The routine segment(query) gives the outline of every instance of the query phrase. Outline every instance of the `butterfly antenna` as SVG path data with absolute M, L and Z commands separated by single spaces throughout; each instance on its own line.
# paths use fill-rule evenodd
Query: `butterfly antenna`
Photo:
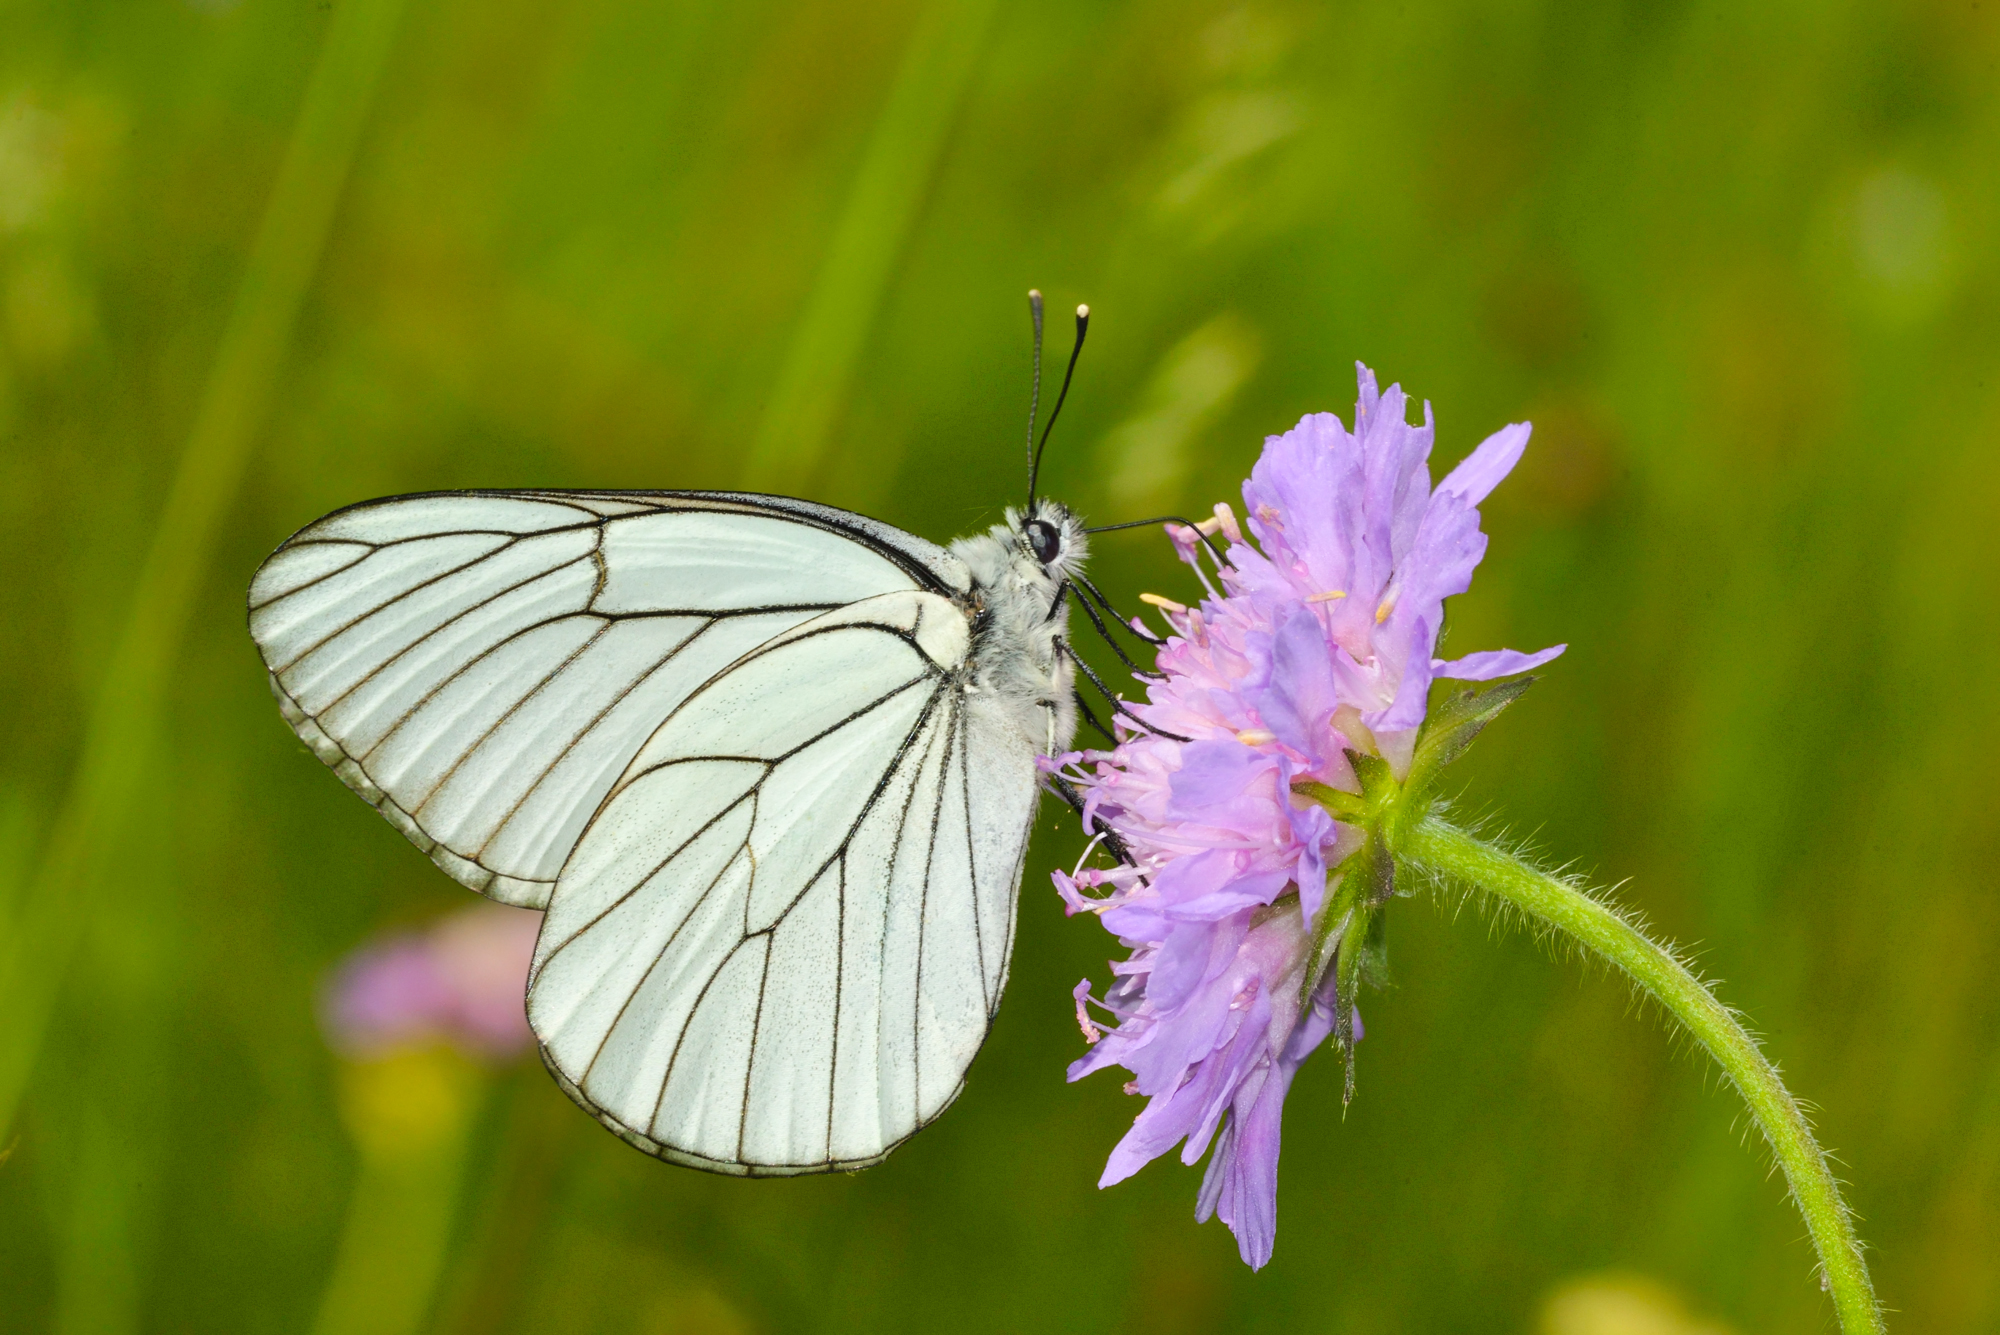
M 1084 532 L 1090 535 L 1169 523 L 1176 523 L 1192 531 L 1209 550 L 1219 565 L 1227 564 L 1226 554 L 1196 522 L 1177 515 L 1167 515 L 1148 519 L 1109 524 L 1086 528 Z
M 1044 323 L 1043 296 L 1038 290 L 1031 289 L 1028 294 L 1033 332 L 1031 401 L 1026 434 L 1026 458 L 1031 470 L 1030 502 L 1032 505 L 1033 480 L 1035 453 L 1035 430 L 1038 412 L 1041 376 Z
M 1029 506 L 1031 510 L 1037 491 L 1037 482 L 1042 453 L 1062 409 L 1087 332 L 1089 317 L 1088 305 L 1078 305 L 1076 313 L 1076 333 L 1075 340 L 1067 365 L 1063 382 L 1049 420 L 1045 426 L 1031 462 L 1029 497 Z

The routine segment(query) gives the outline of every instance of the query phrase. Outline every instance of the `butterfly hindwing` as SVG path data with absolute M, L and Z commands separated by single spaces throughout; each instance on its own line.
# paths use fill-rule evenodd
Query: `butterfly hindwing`
M 1004 979 L 1016 883 L 1034 789 L 1032 757 L 996 752 L 983 784 L 1015 792 L 1005 814 L 975 806 L 968 773 L 984 718 L 966 694 L 961 670 L 971 643 L 965 613 L 940 595 L 905 593 L 879 596 L 805 623 L 738 662 L 687 700 L 637 754 L 579 844 L 554 893 L 531 977 L 529 1011 L 547 1061 L 571 1094 L 632 1143 L 668 1159 L 739 1174 L 781 1174 L 859 1167 L 877 1160 L 950 1103 L 986 1031 Z M 975 809 L 1007 825 L 1005 834 L 971 829 Z

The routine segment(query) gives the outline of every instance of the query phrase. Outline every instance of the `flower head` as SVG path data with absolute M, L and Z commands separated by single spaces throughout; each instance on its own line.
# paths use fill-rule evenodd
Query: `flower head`
M 1314 414 L 1267 444 L 1244 489 L 1248 535 L 1225 505 L 1202 527 L 1229 542 L 1208 598 L 1192 609 L 1160 599 L 1173 631 L 1158 653 L 1158 673 L 1114 750 L 1064 756 L 1066 777 L 1083 789 L 1086 827 L 1111 833 L 1125 858 L 1115 866 L 1055 875 L 1070 912 L 1094 911 L 1131 952 L 1098 1005 L 1110 1024 L 1093 1019 L 1087 981 L 1076 989 L 1079 1021 L 1094 1049 L 1070 1068 L 1071 1080 L 1113 1064 L 1134 1073 L 1128 1089 L 1150 1100 L 1111 1156 L 1099 1185 L 1120 1181 L 1179 1142 L 1190 1165 L 1213 1146 L 1196 1216 L 1220 1214 L 1236 1234 L 1244 1261 L 1260 1268 L 1273 1253 L 1280 1109 L 1297 1067 L 1332 1034 L 1359 1038 L 1359 1019 L 1317 950 L 1331 915 L 1330 882 L 1363 844 L 1363 834 L 1293 794 L 1300 782 L 1359 791 L 1355 757 L 1377 756 L 1398 779 L 1407 772 L 1434 677 L 1481 680 L 1528 670 L 1562 652 L 1493 651 L 1447 662 L 1434 657 L 1444 598 L 1465 590 L 1486 546 L 1475 507 L 1520 459 L 1530 428 L 1513 425 L 1487 439 L 1433 490 L 1427 469 L 1433 426 L 1409 427 L 1401 389 L 1381 393 L 1364 366 L 1352 433 L 1333 414 Z M 1173 534 L 1183 557 L 1201 571 L 1198 535 L 1183 528 Z
M 522 1002 L 541 914 L 496 904 L 478 904 L 450 915 L 421 933 L 402 933 L 365 945 L 347 957 L 332 979 L 324 998 L 323 1019 L 330 1040 L 338 1050 L 356 1057 L 379 1057 L 398 1049 L 441 1041 L 474 1056 L 498 1059 L 516 1055 L 532 1041 Z

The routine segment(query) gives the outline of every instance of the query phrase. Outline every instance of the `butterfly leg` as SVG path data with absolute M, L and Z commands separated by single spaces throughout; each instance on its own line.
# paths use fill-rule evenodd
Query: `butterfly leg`
M 1077 692 L 1074 697 L 1077 708 L 1083 720 L 1103 736 L 1115 747 L 1118 743 L 1118 737 L 1094 715 L 1081 693 Z
M 1101 838 L 1105 849 L 1119 861 L 1131 865 L 1135 863 L 1121 837 L 1099 818 L 1085 816 L 1085 803 L 1083 797 L 1071 783 L 1059 775 L 1050 775 L 1049 780 L 1051 789 L 1082 818 L 1086 830 Z
M 1190 742 L 1194 739 L 1153 726 L 1132 712 L 1121 699 L 1075 651 L 1068 643 L 1058 637 L 1053 641 L 1059 654 L 1067 656 L 1087 680 L 1105 697 L 1114 713 L 1124 716 L 1139 728 L 1153 734 L 1173 741 Z
M 1151 680 L 1165 680 L 1162 673 L 1143 668 L 1132 659 L 1113 636 L 1088 596 L 1079 592 L 1076 600 L 1099 635 L 1130 672 L 1137 678 Z M 1088 581 L 1082 581 L 1081 587 L 1088 585 Z M 1095 585 L 1090 585 L 1091 590 L 1095 591 Z
M 1053 756 L 1059 754 L 1058 739 L 1058 716 L 1056 702 L 1045 698 L 1037 702 L 1044 710 L 1047 722 L 1047 738 L 1044 750 L 1044 755 Z

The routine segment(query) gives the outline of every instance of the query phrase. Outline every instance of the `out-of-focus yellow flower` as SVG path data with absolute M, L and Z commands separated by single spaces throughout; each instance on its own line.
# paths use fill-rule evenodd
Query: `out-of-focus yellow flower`
M 1635 1274 L 1606 1273 L 1572 1278 L 1557 1285 L 1544 1303 L 1539 1330 L 1542 1335 L 1734 1335 L 1723 1324 L 1691 1316 L 1679 1295 L 1657 1281 Z
M 481 1074 L 466 1057 L 442 1044 L 398 1050 L 380 1057 L 343 1063 L 340 1074 L 340 1106 L 342 1120 L 365 1159 L 391 1159 L 432 1152 L 457 1140 L 482 1086 Z
M 664 1294 L 654 1300 L 638 1327 L 642 1335 L 751 1335 L 753 1327 L 740 1311 L 714 1290 L 705 1286 L 697 1285 Z

